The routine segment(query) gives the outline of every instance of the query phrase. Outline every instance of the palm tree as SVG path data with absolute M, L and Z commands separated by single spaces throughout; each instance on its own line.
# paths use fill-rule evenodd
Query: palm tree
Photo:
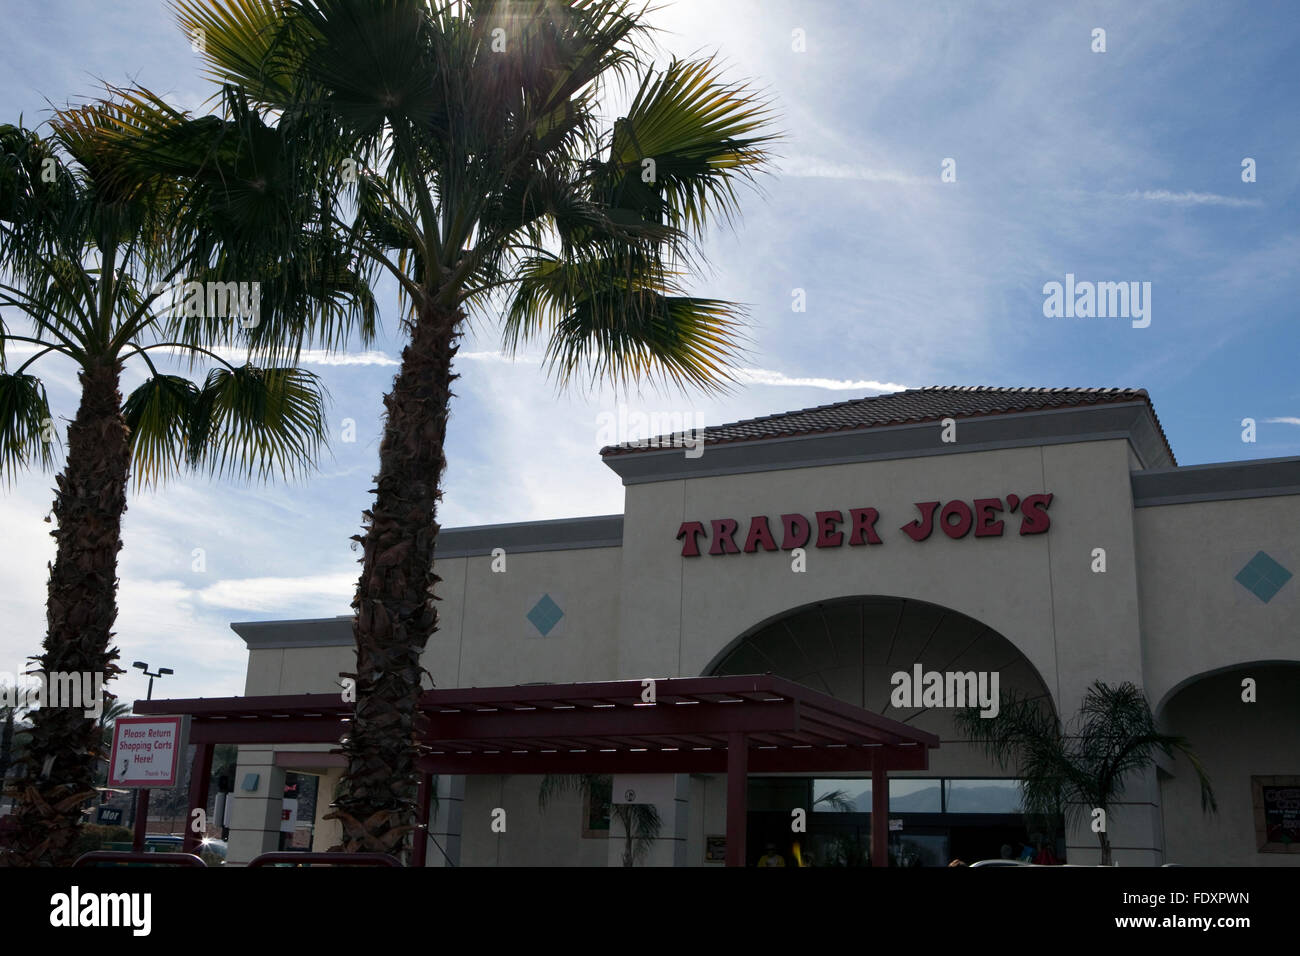
M 302 192 L 333 208 L 367 275 L 387 275 L 402 293 L 406 340 L 399 373 L 384 400 L 386 415 L 373 505 L 364 515 L 360 580 L 355 598 L 356 705 L 344 749 L 348 762 L 335 803 L 345 850 L 397 851 L 413 826 L 422 652 L 437 626 L 434 555 L 454 357 L 468 315 L 500 323 L 508 350 L 545 340 L 548 369 L 562 385 L 578 377 L 625 386 L 642 379 L 709 389 L 725 384 L 744 309 L 728 301 L 687 295 L 681 282 L 703 263 L 700 242 L 714 220 L 730 221 L 738 209 L 737 187 L 765 167 L 770 108 L 744 86 L 725 83 L 713 58 L 673 62 L 653 70 L 643 9 L 615 0 L 172 0 L 181 25 L 206 59 L 211 77 L 263 115 L 298 129 Z M 630 80 L 634 96 L 624 116 L 606 128 L 598 107 L 611 83 Z
M 25 696 L 19 685 L 3 684 L 0 688 L 0 700 L 13 702 L 0 705 L 0 801 L 8 796 L 7 787 L 9 771 L 14 764 L 25 760 L 25 748 L 28 726 L 26 718 L 29 711 L 25 704 Z
M 848 791 L 844 789 L 836 789 L 823 794 L 814 800 L 814 807 L 824 803 L 828 805 L 832 812 L 843 813 L 852 813 L 857 811 L 856 803 L 848 798 Z
M 98 719 L 101 749 L 106 758 L 111 750 L 114 733 L 114 725 L 118 717 L 129 716 L 132 712 L 132 705 L 119 701 L 115 701 L 110 704 L 105 704 Z
M 279 333 L 312 304 L 331 315 L 339 305 L 302 277 L 317 267 L 309 256 L 296 276 L 224 255 L 220 236 L 249 218 L 248 203 L 198 191 L 163 173 L 129 176 L 124 145 L 139 137 L 156 106 L 125 96 L 55 112 L 48 137 L 20 125 L 0 125 L 0 305 L 16 309 L 31 326 L 17 331 L 0 323 L 0 470 L 8 479 L 31 462 L 52 465 L 55 431 L 44 385 L 29 370 L 40 358 L 59 354 L 79 368 L 80 406 L 67 431 L 67 453 L 54 500 L 56 554 L 48 583 L 47 632 L 37 664 L 39 671 L 102 674 L 106 683 L 121 671 L 111 639 L 116 613 L 117 557 L 129 475 L 145 488 L 188 468 L 216 475 L 271 477 L 305 473 L 324 439 L 324 393 L 314 374 L 290 366 L 233 365 L 185 334 L 184 324 L 204 321 L 222 331 L 225 343 Z M 69 864 L 82 802 L 91 795 L 102 744 L 100 726 L 76 708 L 45 707 L 33 712 L 27 776 L 18 789 L 18 852 L 5 862 Z M 262 278 L 260 303 L 245 301 L 237 320 L 210 314 L 217 299 L 198 296 L 198 319 L 188 294 L 181 318 L 165 315 L 172 283 Z M 162 349 L 188 356 L 191 367 L 206 359 L 214 366 L 200 382 L 158 370 L 150 353 Z M 149 370 L 145 381 L 123 401 L 118 386 L 127 360 L 139 360 Z M 178 220 L 207 220 L 207 241 L 187 243 L 176 240 Z M 4 364 L 4 348 L 18 342 L 33 354 L 11 372 Z M 235 175 L 229 151 L 208 158 L 213 174 Z
M 1115 803 L 1122 796 L 1128 775 L 1150 768 L 1157 750 L 1172 758 L 1176 751 L 1187 757 L 1199 780 L 1203 811 L 1217 812 L 1217 803 L 1207 773 L 1186 738 L 1159 733 L 1144 693 L 1129 681 L 1114 688 L 1098 680 L 1089 687 L 1072 727 L 1066 730 L 1042 701 L 1014 694 L 1004 696 L 997 717 L 982 718 L 978 707 L 959 710 L 955 716 L 956 727 L 974 742 L 979 742 L 1003 769 L 1012 768 L 1021 781 L 1024 813 L 1029 818 L 1055 819 L 1063 813 L 1069 822 L 1093 821 L 1095 809 L 1104 811 L 1106 825 L 1097 831 L 1103 866 L 1113 863 L 1108 831 Z
M 631 867 L 644 858 L 661 832 L 662 821 L 656 807 L 651 804 L 612 804 L 611 817 L 620 821 L 624 832 L 624 850 L 622 856 L 622 866 Z M 608 775 L 580 774 L 573 775 L 549 774 L 543 777 L 538 793 L 539 807 L 544 811 L 552 799 L 562 793 L 576 791 L 588 797 L 609 787 L 611 779 Z
M 100 785 L 106 784 L 108 773 L 108 763 L 111 753 L 115 730 L 115 723 L 118 717 L 129 716 L 132 712 L 131 704 L 115 700 L 110 703 L 106 702 L 101 711 L 98 721 L 100 740 L 100 766 L 96 773 L 96 782 Z

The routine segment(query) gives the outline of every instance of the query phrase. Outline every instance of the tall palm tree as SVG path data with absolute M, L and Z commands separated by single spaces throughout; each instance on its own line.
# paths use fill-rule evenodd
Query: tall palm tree
M 0 704 L 0 802 L 8 797 L 7 785 L 10 768 L 17 762 L 21 762 L 24 758 L 27 726 L 26 717 L 30 710 L 24 705 L 25 697 L 18 684 L 0 684 L 0 700 L 14 702 Z
M 1187 757 L 1199 780 L 1203 811 L 1217 812 L 1217 804 L 1208 775 L 1186 738 L 1159 733 L 1144 693 L 1129 681 L 1114 687 L 1098 681 L 1091 685 L 1071 726 L 1066 728 L 1040 700 L 1014 694 L 1004 696 L 997 717 L 981 718 L 979 708 L 960 709 L 954 717 L 957 728 L 982 747 L 1003 769 L 1012 768 L 1021 781 L 1025 817 L 1054 819 L 1064 813 L 1068 822 L 1092 821 L 1094 809 L 1105 811 L 1105 825 L 1097 830 L 1102 866 L 1113 863 L 1108 831 L 1116 802 L 1123 795 L 1126 777 L 1151 767 L 1156 750 L 1171 757 L 1177 752 Z
M 172 0 L 181 26 L 207 61 L 211 77 L 265 115 L 302 131 L 303 193 L 335 204 L 363 268 L 394 280 L 403 298 L 406 345 L 389 394 L 373 505 L 364 515 L 360 582 L 355 597 L 356 705 L 344 749 L 349 760 L 335 804 L 346 850 L 396 851 L 413 826 L 422 652 L 437 627 L 434 556 L 448 414 L 458 340 L 470 314 L 501 324 L 509 350 L 545 340 L 548 367 L 560 383 L 588 377 L 624 386 L 641 379 L 710 389 L 725 383 L 744 311 L 732 302 L 688 295 L 681 283 L 702 264 L 700 242 L 714 220 L 730 221 L 738 209 L 738 189 L 767 163 L 769 105 L 744 86 L 724 82 L 713 58 L 677 61 L 654 70 L 644 13 L 627 0 Z M 616 80 L 635 92 L 624 116 L 606 126 L 599 111 L 603 96 Z
M 138 138 L 158 106 L 128 95 L 54 113 L 48 137 L 19 125 L 0 125 L 0 305 L 18 311 L 28 325 L 0 324 L 0 470 L 8 479 L 30 462 L 52 465 L 55 429 L 44 386 L 29 368 L 51 354 L 71 360 L 79 370 L 80 406 L 67 431 L 67 449 L 54 500 L 56 552 L 48 583 L 47 630 L 38 670 L 102 675 L 106 683 L 121 671 L 111 642 L 116 615 L 117 559 L 128 477 L 144 488 L 188 468 L 235 476 L 297 475 L 309 468 L 325 436 L 323 390 L 315 376 L 290 364 L 268 367 L 232 364 L 184 334 L 185 323 L 206 322 L 229 343 L 280 332 L 305 312 L 351 315 L 360 300 L 339 301 L 329 278 L 305 279 L 323 271 L 310 255 L 292 276 L 270 264 L 223 256 L 222 235 L 251 218 L 248 202 L 213 192 L 205 195 L 164 172 L 127 176 L 123 144 Z M 18 791 L 19 851 L 0 862 L 69 864 L 81 803 L 90 795 L 102 744 L 99 725 L 74 707 L 43 707 L 33 712 L 26 777 Z M 248 279 L 262 295 L 212 316 L 221 299 L 187 294 L 180 318 L 167 315 L 173 283 Z M 160 371 L 150 355 L 164 349 L 213 366 L 200 382 Z M 233 147 L 208 157 L 212 173 L 238 182 L 236 157 L 247 150 Z M 118 385 L 127 361 L 143 362 L 147 379 L 123 401 Z M 203 242 L 178 242 L 175 224 L 181 220 L 204 220 L 210 225 Z M 4 362 L 5 347 L 17 343 L 32 355 L 11 371 Z

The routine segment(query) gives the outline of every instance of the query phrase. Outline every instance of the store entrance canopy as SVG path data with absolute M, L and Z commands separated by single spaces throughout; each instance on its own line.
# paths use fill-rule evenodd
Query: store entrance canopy
M 749 773 L 813 773 L 872 772 L 872 862 L 878 866 L 887 863 L 888 771 L 926 769 L 929 749 L 939 747 L 939 738 L 779 677 L 764 675 L 664 679 L 431 690 L 422 694 L 421 820 L 427 820 L 431 774 L 723 773 L 727 775 L 727 865 L 745 865 L 746 777 Z M 333 693 L 289 696 L 136 701 L 136 714 L 190 714 L 190 741 L 197 745 L 190 806 L 206 806 L 212 747 L 216 744 L 334 744 L 345 734 L 352 706 Z M 316 766 L 342 764 L 340 753 L 305 755 Z M 416 840 L 414 863 L 422 865 L 426 840 Z

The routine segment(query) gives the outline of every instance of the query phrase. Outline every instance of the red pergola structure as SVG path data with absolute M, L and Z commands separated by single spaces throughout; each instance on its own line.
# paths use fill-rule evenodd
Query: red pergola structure
M 939 747 L 939 738 L 780 677 L 763 675 L 527 685 L 425 691 L 420 701 L 427 725 L 421 741 L 419 809 L 421 823 L 427 822 L 433 774 L 548 774 L 725 773 L 727 777 L 726 865 L 745 865 L 748 773 L 872 773 L 872 864 L 887 866 L 888 771 L 927 769 L 929 749 Z M 337 694 L 303 695 L 136 701 L 135 714 L 187 714 L 191 717 L 189 741 L 196 745 L 190 788 L 190 808 L 205 807 L 214 744 L 336 744 L 346 731 L 352 707 Z M 278 766 L 342 766 L 342 753 L 281 753 Z M 412 865 L 423 866 L 427 840 L 416 839 Z M 198 846 L 198 834 L 186 833 L 185 850 Z

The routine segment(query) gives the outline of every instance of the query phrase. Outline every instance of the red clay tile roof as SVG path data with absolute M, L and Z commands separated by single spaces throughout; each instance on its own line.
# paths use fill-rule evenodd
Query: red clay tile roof
M 782 413 L 705 428 L 705 444 L 756 441 L 940 420 L 945 417 L 955 418 L 1136 401 L 1146 401 L 1170 457 L 1174 457 L 1145 389 L 954 386 L 930 386 Z M 654 449 L 656 442 L 628 443 L 601 449 L 604 457 Z

